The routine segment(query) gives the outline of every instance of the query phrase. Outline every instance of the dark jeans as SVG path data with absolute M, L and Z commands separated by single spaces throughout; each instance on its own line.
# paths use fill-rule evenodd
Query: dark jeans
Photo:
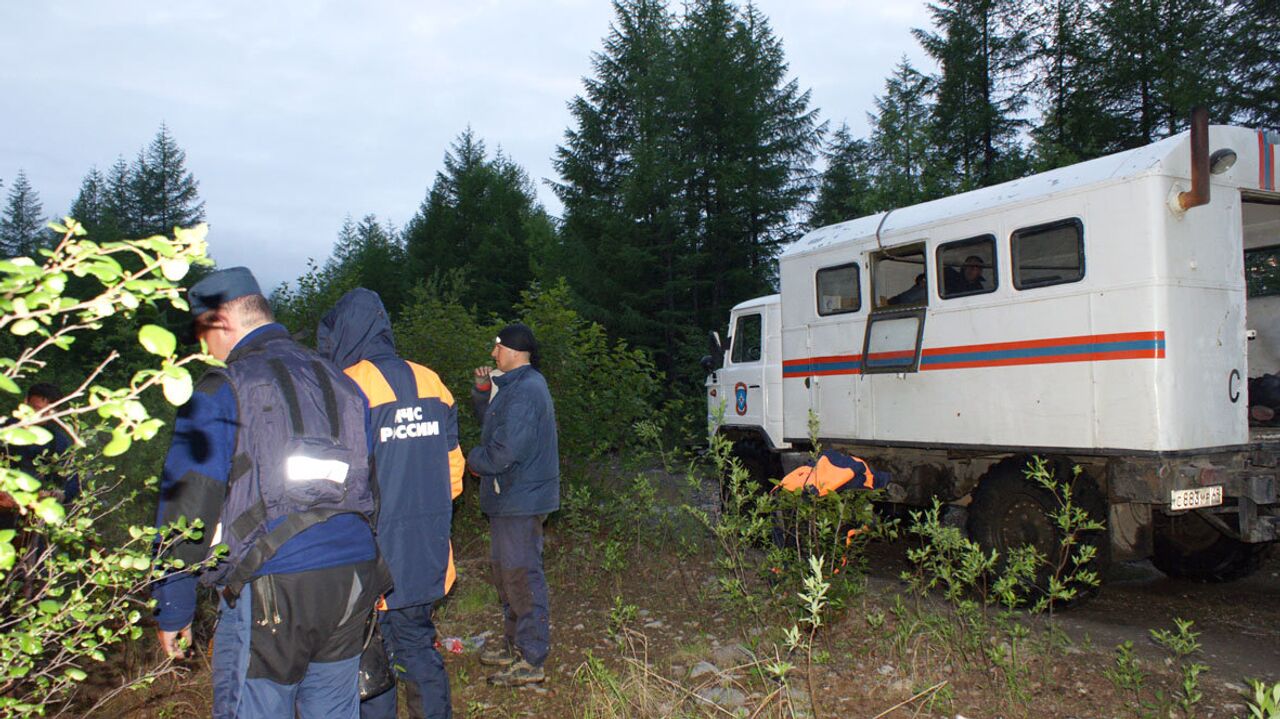
M 549 652 L 549 612 L 548 589 L 542 562 L 544 515 L 511 517 L 503 516 L 490 518 L 492 580 L 497 590 L 504 614 L 504 637 L 509 644 L 514 646 L 529 664 L 541 667 Z
M 419 719 L 450 719 L 452 715 L 449 681 L 441 655 L 435 648 L 436 629 L 432 621 L 433 603 L 379 612 L 379 626 L 388 657 L 405 689 L 410 718 Z M 395 719 L 397 703 L 397 687 L 361 703 L 361 719 Z

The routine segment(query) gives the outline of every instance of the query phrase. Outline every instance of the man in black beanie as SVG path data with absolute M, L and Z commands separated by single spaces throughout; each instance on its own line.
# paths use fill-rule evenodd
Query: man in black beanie
M 482 654 L 481 663 L 503 669 L 489 678 L 494 685 L 515 686 L 545 681 L 543 666 L 549 651 L 549 610 L 547 586 L 542 560 L 542 526 L 547 515 L 559 508 L 559 459 L 554 407 L 546 382 L 538 368 L 538 346 L 531 329 L 523 324 L 511 324 L 498 333 L 491 355 L 502 374 L 491 376 L 492 367 L 478 367 L 474 373 L 473 403 L 482 424 L 481 444 L 471 450 L 466 461 L 473 474 L 480 476 L 480 504 L 490 523 L 492 577 L 504 612 L 504 636 L 501 645 Z M 493 384 L 497 384 L 497 394 L 491 394 Z

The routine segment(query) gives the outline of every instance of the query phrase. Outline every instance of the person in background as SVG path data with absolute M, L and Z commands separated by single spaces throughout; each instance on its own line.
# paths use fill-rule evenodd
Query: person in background
M 4 448 L 12 466 L 41 481 L 40 495 L 52 496 L 65 505 L 72 503 L 79 495 L 80 488 L 78 475 L 71 471 L 64 477 L 57 467 L 49 463 L 63 454 L 72 444 L 72 440 L 65 430 L 56 421 L 46 421 L 38 424 L 52 435 L 44 444 L 17 445 Z M 56 386 L 48 383 L 37 383 L 29 388 L 24 403 L 39 415 L 44 414 L 49 406 L 60 402 L 64 395 Z M 19 523 L 16 505 L 7 493 L 0 492 L 0 529 L 15 529 Z M 5 423 L 13 421 L 10 417 Z
M 162 476 L 156 526 L 165 526 L 182 517 L 203 520 L 203 539 L 178 543 L 168 552 L 191 565 L 205 560 L 212 545 L 226 545 L 226 554 L 197 573 L 200 583 L 213 586 L 221 599 L 212 655 L 213 714 L 214 718 L 359 717 L 358 668 L 367 620 L 388 582 L 379 568 L 370 520 L 375 507 L 368 460 L 367 411 L 359 389 L 325 360 L 296 343 L 276 321 L 251 272 L 239 266 L 212 273 L 187 292 L 196 336 L 226 368 L 211 369 L 198 381 L 191 399 L 179 410 Z M 159 644 L 171 657 L 182 657 L 191 637 L 197 575 L 187 571 L 169 575 L 154 586 Z
M 926 278 L 924 273 L 919 273 L 915 278 L 913 285 L 906 290 L 888 299 L 887 305 L 904 305 L 924 303 L 927 298 L 927 291 Z
M 459 444 L 455 400 L 434 371 L 401 358 L 396 354 L 390 321 L 377 293 L 359 287 L 345 294 L 321 321 L 317 331 L 317 348 L 361 388 L 371 411 L 371 436 L 379 499 L 376 533 L 378 546 L 389 567 L 395 588 L 385 597 L 385 611 L 379 611 L 381 635 L 390 660 L 405 686 L 410 717 L 436 719 L 452 717 L 449 681 L 441 655 L 435 648 L 436 629 L 432 618 L 434 606 L 447 594 L 456 578 L 450 543 L 452 502 L 463 490 L 464 459 Z M 366 719 L 395 718 L 398 692 L 394 689 L 362 702 L 360 715 Z
M 985 281 L 983 276 L 984 264 L 983 260 L 974 254 L 965 258 L 960 269 L 947 268 L 944 274 L 946 291 L 949 297 L 980 292 L 985 289 Z
M 545 681 L 544 665 L 550 649 L 548 589 L 542 562 L 543 524 L 547 515 L 559 508 L 559 454 L 554 405 L 545 379 L 538 370 L 538 346 L 531 329 L 521 323 L 506 326 L 495 340 L 491 355 L 502 374 L 491 378 L 492 367 L 478 367 L 474 373 L 473 404 L 482 424 L 481 443 L 468 454 L 467 465 L 480 479 L 480 505 L 490 524 L 492 580 L 497 589 L 504 616 L 503 644 L 482 653 L 481 663 L 503 668 L 489 678 L 492 684 L 515 686 Z M 491 396 L 492 383 L 499 389 Z

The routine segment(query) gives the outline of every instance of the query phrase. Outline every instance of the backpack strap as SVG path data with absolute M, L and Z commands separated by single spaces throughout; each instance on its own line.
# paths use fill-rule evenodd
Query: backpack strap
M 282 360 L 273 358 L 267 361 L 279 387 L 284 395 L 289 411 L 291 429 L 294 437 L 302 437 L 305 430 L 301 408 L 298 398 L 297 391 L 287 368 Z
M 342 428 L 341 417 L 339 412 L 337 398 L 333 384 L 328 372 L 323 364 L 318 360 L 312 362 L 312 367 L 320 387 L 330 428 L 331 437 L 336 441 L 340 439 Z
M 258 538 L 236 567 L 227 574 L 222 583 L 233 596 L 238 596 L 243 587 L 266 562 L 290 539 L 299 533 L 309 528 L 340 514 L 350 513 L 350 510 L 316 509 L 290 514 L 274 529 Z

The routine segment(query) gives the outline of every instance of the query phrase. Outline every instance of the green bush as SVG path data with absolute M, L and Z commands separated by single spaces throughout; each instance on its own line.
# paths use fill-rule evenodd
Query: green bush
M 130 526 L 120 541 L 104 539 L 103 528 L 120 520 L 110 515 L 130 502 L 103 500 L 115 471 L 102 459 L 122 455 L 137 441 L 151 440 L 160 430 L 163 421 L 151 416 L 141 398 L 158 388 L 172 405 L 183 404 L 194 387 L 188 366 L 202 356 L 179 357 L 175 335 L 156 324 L 144 324 L 132 332 L 154 366 L 122 368 L 123 375 L 103 372 L 121 356 L 114 350 L 63 399 L 38 414 L 23 403 L 0 431 L 0 441 L 7 445 L 47 444 L 53 437 L 45 425 L 56 421 L 71 437 L 75 446 L 55 460 L 81 476 L 83 497 L 68 508 L 35 477 L 12 467 L 0 465 L 0 488 L 20 509 L 22 537 L 13 529 L 0 533 L 0 717 L 42 715 L 50 708 L 66 703 L 88 675 L 86 668 L 105 661 L 112 648 L 142 635 L 139 623 L 147 606 L 139 594 L 149 583 L 173 567 L 152 561 L 153 547 L 197 535 L 200 528 L 182 525 L 162 532 L 147 526 Z M 88 241 L 80 224 L 67 220 L 65 226 L 53 226 L 64 235 L 54 250 L 42 250 L 42 262 L 23 257 L 0 260 L 0 330 L 17 338 L 17 346 L 0 358 L 0 390 L 19 396 L 36 371 L 46 369 L 52 349 L 68 351 L 79 338 L 92 337 L 111 317 L 134 317 L 137 309 L 164 302 L 181 311 L 187 309 L 177 284 L 195 263 L 206 263 L 205 227 L 175 231 L 175 237 L 103 243 Z M 173 666 L 167 663 L 124 679 L 121 687 L 146 683 Z M 68 294 L 68 280 L 81 278 L 75 297 Z M 107 377 L 128 376 L 122 387 Z M 96 424 L 81 425 L 90 416 Z
M 542 352 L 541 370 L 547 379 L 556 409 L 562 465 L 569 469 L 578 468 L 632 441 L 632 424 L 653 414 L 660 386 L 659 375 L 644 353 L 610 341 L 604 328 L 581 317 L 572 307 L 568 288 L 562 283 L 546 290 L 536 286 L 525 292 L 510 321 L 523 321 L 534 331 Z M 452 278 L 419 286 L 394 326 L 398 352 L 406 358 L 428 365 L 439 374 L 458 402 L 464 448 L 475 444 L 479 435 L 478 422 L 469 410 L 473 368 L 493 362 L 489 356 L 496 334 L 509 320 L 481 321 L 458 300 L 460 279 Z

